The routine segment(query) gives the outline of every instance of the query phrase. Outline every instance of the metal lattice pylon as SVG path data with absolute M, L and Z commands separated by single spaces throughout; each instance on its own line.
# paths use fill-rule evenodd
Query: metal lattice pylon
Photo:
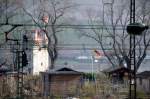
M 133 35 L 130 35 L 130 68 L 129 66 L 130 70 L 130 74 L 129 75 L 130 81 L 129 84 L 130 82 L 129 91 L 129 99 L 136 99 L 136 55 L 135 57 L 136 53 L 135 48 L 136 48 L 135 43 L 135 35 L 131 34 Z M 135 23 L 135 0 L 130 0 L 130 24 Z

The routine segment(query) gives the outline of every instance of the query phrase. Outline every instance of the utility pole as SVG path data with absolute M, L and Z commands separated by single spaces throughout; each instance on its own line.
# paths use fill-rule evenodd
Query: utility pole
M 20 45 L 18 41 L 17 44 L 18 48 L 16 50 L 16 58 L 17 72 L 17 99 L 23 99 L 23 72 L 22 59 L 22 54 L 23 52 L 21 48 L 20 50 Z
M 17 76 L 17 82 L 16 80 L 17 84 L 17 91 L 16 89 L 17 93 L 16 99 L 23 99 L 23 71 L 22 60 L 23 50 L 22 52 L 20 41 L 17 39 L 10 39 L 6 37 L 6 41 L 13 41 L 14 42 L 13 46 L 14 44 L 16 46 L 14 50 L 13 48 L 13 53 L 17 54 L 16 55 L 15 59 L 16 57 L 15 65 L 16 65 L 14 70 L 17 72 L 16 78 Z
M 6 35 L 6 41 L 12 41 L 16 44 L 13 44 L 17 46 L 15 48 L 17 49 L 13 49 L 13 53 L 17 54 L 16 55 L 16 67 L 15 65 L 16 69 L 15 69 L 17 72 L 17 94 L 16 99 L 23 99 L 24 98 L 23 93 L 23 75 L 24 75 L 23 71 L 23 67 L 27 65 L 28 63 L 27 58 L 27 54 L 26 56 L 25 50 L 27 50 L 27 41 L 28 41 L 26 36 L 24 34 L 22 44 L 21 46 L 21 40 L 15 39 L 9 39 Z
M 136 47 L 135 44 L 135 35 L 131 34 L 133 35 L 130 35 L 130 74 L 129 75 L 130 79 L 129 92 L 130 90 L 129 95 L 129 99 L 136 99 L 136 59 L 134 58 L 136 58 L 135 54 L 136 56 L 135 47 Z M 135 0 L 130 0 L 130 24 L 134 24 L 135 22 Z
M 148 26 L 146 26 L 142 24 L 135 22 L 135 0 L 130 0 L 130 23 L 127 27 L 127 31 L 130 35 L 130 54 L 129 52 L 130 56 L 130 62 L 129 71 L 130 69 L 129 78 L 129 99 L 137 99 L 136 88 L 136 74 L 137 70 L 136 55 L 136 45 L 135 43 L 136 35 L 141 35 L 144 30 L 148 29 Z

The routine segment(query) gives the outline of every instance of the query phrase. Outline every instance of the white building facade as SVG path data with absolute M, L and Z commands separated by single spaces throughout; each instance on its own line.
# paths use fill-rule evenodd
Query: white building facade
M 49 57 L 47 49 L 45 48 L 40 49 L 40 50 L 35 47 L 34 46 L 33 55 L 33 74 L 39 74 L 39 72 L 43 72 L 48 70 L 49 66 Z
M 35 44 L 34 44 L 33 48 L 32 52 L 33 50 L 33 57 L 32 55 L 33 62 L 32 71 L 34 75 L 36 75 L 40 73 L 41 72 L 47 71 L 49 68 L 49 55 L 46 47 L 47 41 L 47 39 L 45 33 L 43 33 L 43 32 L 39 30 L 35 30 L 33 34 L 33 39 Z

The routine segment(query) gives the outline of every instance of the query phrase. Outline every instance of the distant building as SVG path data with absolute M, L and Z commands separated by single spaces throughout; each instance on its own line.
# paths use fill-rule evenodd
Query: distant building
M 47 49 L 43 49 L 43 48 L 40 50 L 39 50 L 35 47 L 34 46 L 35 50 L 33 50 L 33 64 L 32 71 L 33 69 L 33 74 L 39 74 L 39 72 L 43 72 L 48 70 L 49 68 L 49 58 L 48 54 Z
M 9 71 L 11 70 L 7 67 L 9 66 L 2 65 L 1 67 L 0 65 L 0 76 L 4 74 Z
M 130 71 L 128 68 L 124 67 L 113 67 L 109 68 L 106 70 L 103 71 L 107 74 L 108 74 L 111 79 L 113 83 L 127 83 L 128 81 L 128 75 Z
M 47 43 L 47 39 L 45 33 L 43 33 L 43 32 L 39 30 L 35 30 L 33 34 L 33 38 L 35 45 L 33 47 L 33 57 L 32 55 L 33 63 L 32 70 L 33 74 L 39 74 L 39 72 L 44 72 L 48 70 L 49 68 L 49 57 L 48 52 L 46 47 Z
M 81 82 L 83 77 L 83 73 L 81 72 L 76 71 L 71 69 L 72 68 L 68 68 L 64 67 L 65 68 L 61 68 L 56 70 L 45 72 L 41 72 L 42 79 L 43 95 L 57 95 L 61 96 L 63 95 L 67 95 L 71 94 L 72 91 L 76 91 L 76 93 L 81 85 Z
M 150 93 L 150 71 L 143 71 L 145 72 L 138 73 L 137 76 L 137 85 L 138 89 L 145 91 L 146 93 Z

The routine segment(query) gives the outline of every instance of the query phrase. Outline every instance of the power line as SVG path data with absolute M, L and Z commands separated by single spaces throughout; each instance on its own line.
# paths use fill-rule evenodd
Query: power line
M 40 25 L 41 27 L 50 26 L 55 26 L 57 28 L 70 28 L 83 29 L 113 29 L 112 25 L 104 25 L 106 26 L 102 25 L 86 25 L 88 24 L 80 25 L 81 24 L 73 25 L 68 25 L 70 24 L 66 25 L 68 24 L 64 25 L 51 25 L 47 24 L 49 25 Z M 6 23 L 0 23 L 0 25 L 4 25 L 17 26 L 15 27 L 19 26 L 17 27 L 30 26 L 34 26 L 39 27 L 39 25 L 37 24 L 20 24 L 8 23 L 10 24 Z M 116 25 L 116 29 L 120 29 L 120 30 L 124 29 L 125 26 L 120 25 Z
M 60 50 L 82 50 L 84 49 L 81 47 L 62 47 L 58 46 L 57 49 Z M 33 48 L 28 48 L 28 50 L 39 50 L 43 49 L 47 50 L 47 48 L 39 47 L 31 47 Z M 97 47 L 99 46 L 95 47 L 89 47 L 83 48 L 86 50 L 93 50 L 93 48 L 96 49 L 101 50 L 103 50 Z M 8 47 L 9 48 L 0 48 L 0 50 L 12 50 L 12 49 Z M 104 49 L 107 50 L 115 50 L 109 47 Z M 125 50 L 129 50 L 129 48 L 125 48 L 127 49 L 123 49 Z M 146 49 L 149 50 L 150 50 L 150 48 Z M 138 50 L 140 49 L 135 49 Z

